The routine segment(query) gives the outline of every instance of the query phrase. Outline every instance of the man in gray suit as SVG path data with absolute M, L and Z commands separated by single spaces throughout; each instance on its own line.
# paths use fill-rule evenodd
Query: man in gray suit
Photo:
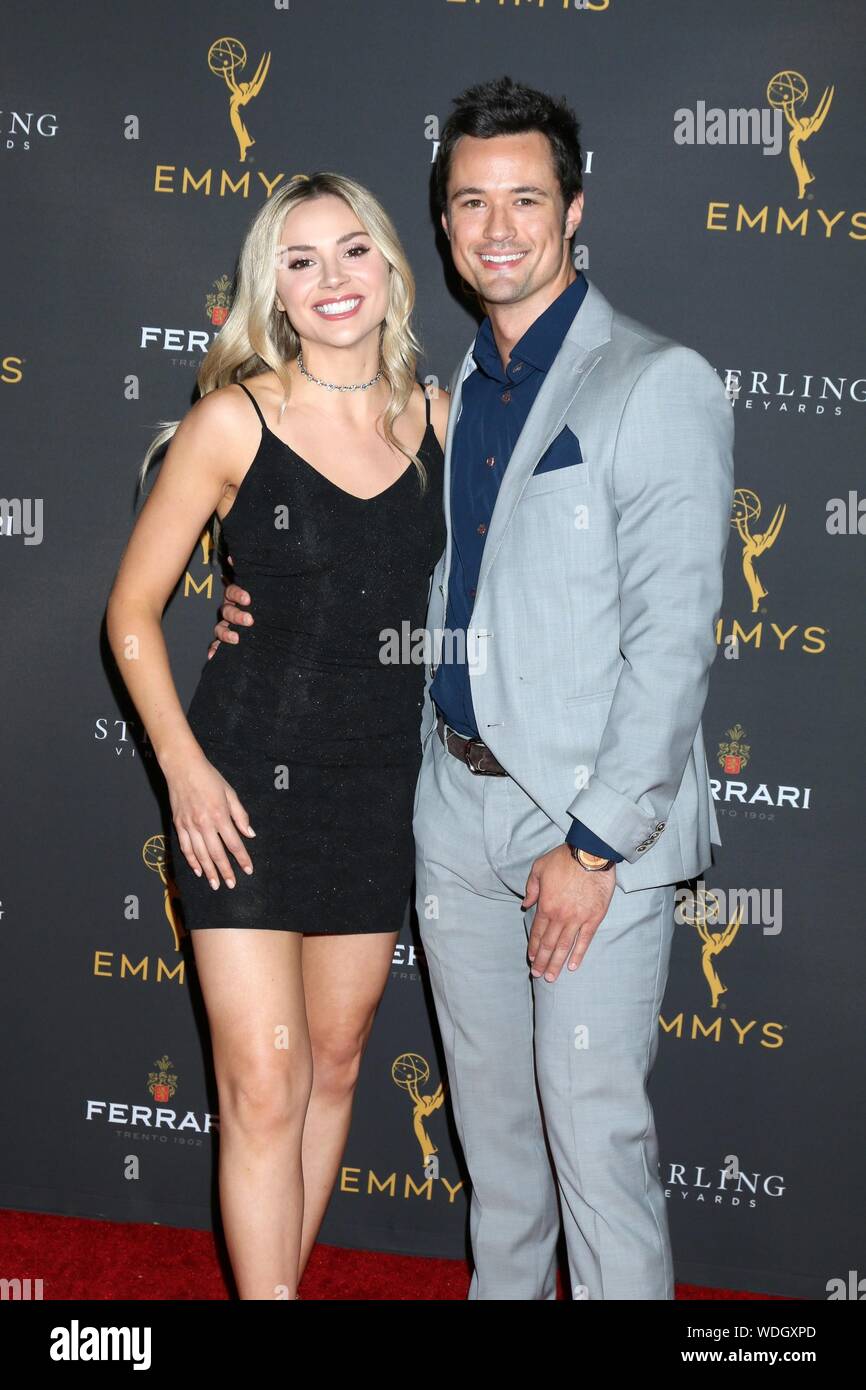
M 577 123 L 567 106 L 504 78 L 464 92 L 442 132 L 436 171 L 442 222 L 458 272 L 477 292 L 488 314 L 452 381 L 445 477 L 448 546 L 433 577 L 428 625 L 439 646 L 428 673 L 422 734 L 425 751 L 415 799 L 417 909 L 446 1056 L 454 1113 L 471 1180 L 470 1227 L 475 1266 L 469 1299 L 554 1299 L 555 1245 L 562 1219 L 574 1299 L 673 1299 L 672 1264 L 655 1129 L 645 1085 L 657 1051 L 658 1016 L 668 973 L 675 885 L 709 867 L 718 832 L 700 723 L 713 659 L 733 490 L 733 415 L 723 387 L 704 358 L 617 312 L 574 265 L 574 239 L 584 208 Z
M 445 470 L 446 550 L 433 575 L 428 621 L 434 652 L 425 683 L 422 766 L 415 794 L 417 910 L 445 1052 L 454 1117 L 471 1178 L 472 1300 L 555 1299 L 555 1250 L 561 1222 L 566 1236 L 573 1299 L 672 1299 L 672 1264 L 654 1121 L 645 1086 L 657 1052 L 658 1015 L 667 979 L 676 883 L 703 872 L 719 839 L 701 730 L 733 497 L 733 415 L 723 387 L 704 358 L 619 313 L 573 263 L 583 204 L 578 123 L 565 104 L 503 78 L 464 92 L 442 132 L 436 172 L 443 225 L 458 273 L 476 290 L 487 315 L 452 381 Z M 244 612 L 227 604 L 225 619 L 240 622 Z M 226 598 L 249 598 L 232 585 Z

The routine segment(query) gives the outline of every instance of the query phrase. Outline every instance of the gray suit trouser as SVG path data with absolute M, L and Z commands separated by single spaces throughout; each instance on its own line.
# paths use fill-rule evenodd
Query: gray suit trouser
M 657 1139 L 646 1084 L 658 1048 L 658 1018 L 667 978 L 673 928 L 674 884 L 624 893 L 618 885 L 581 966 L 571 973 L 565 965 L 555 983 L 531 978 L 526 950 L 533 911 L 520 908 L 532 860 L 563 841 L 562 833 L 510 777 L 479 776 L 445 749 L 435 729 L 427 739 L 415 800 L 417 910 L 445 1054 L 453 1114 L 471 1180 L 470 1234 L 475 1267 L 468 1298 L 488 1300 L 552 1300 L 556 1297 L 555 1250 L 561 1219 L 566 1237 L 572 1299 L 672 1300 L 673 1275 L 665 1199 L 658 1173 Z

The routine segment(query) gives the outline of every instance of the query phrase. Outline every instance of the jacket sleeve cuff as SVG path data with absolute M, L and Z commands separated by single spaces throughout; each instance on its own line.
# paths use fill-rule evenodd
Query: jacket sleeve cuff
M 626 848 L 621 857 L 630 863 L 638 862 L 645 851 L 650 848 L 664 831 L 666 823 L 656 819 L 651 810 L 646 810 L 603 782 L 593 773 L 567 811 L 577 821 L 578 814 L 587 818 L 612 841 Z
M 572 824 L 566 836 L 566 843 L 575 847 L 584 849 L 589 853 L 599 855 L 620 863 L 624 857 L 593 832 L 578 819 L 572 818 Z

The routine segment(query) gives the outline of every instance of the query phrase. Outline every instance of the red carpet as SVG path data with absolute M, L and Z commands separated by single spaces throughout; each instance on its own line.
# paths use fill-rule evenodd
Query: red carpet
M 0 1269 L 6 1278 L 42 1278 L 44 1300 L 228 1300 L 229 1291 L 222 1272 L 221 1256 L 213 1233 L 143 1224 L 123 1224 L 62 1216 L 0 1211 Z M 462 1261 L 391 1255 L 318 1245 L 313 1252 L 300 1289 L 302 1300 L 401 1301 L 465 1300 L 470 1273 Z M 677 1284 L 677 1299 L 760 1299 L 768 1296 Z

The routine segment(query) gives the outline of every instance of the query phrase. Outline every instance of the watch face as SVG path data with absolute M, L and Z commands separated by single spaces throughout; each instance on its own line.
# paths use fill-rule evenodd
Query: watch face
M 582 849 L 578 851 L 578 862 L 589 871 L 600 870 L 609 868 L 613 862 L 601 856 L 600 857 Z

